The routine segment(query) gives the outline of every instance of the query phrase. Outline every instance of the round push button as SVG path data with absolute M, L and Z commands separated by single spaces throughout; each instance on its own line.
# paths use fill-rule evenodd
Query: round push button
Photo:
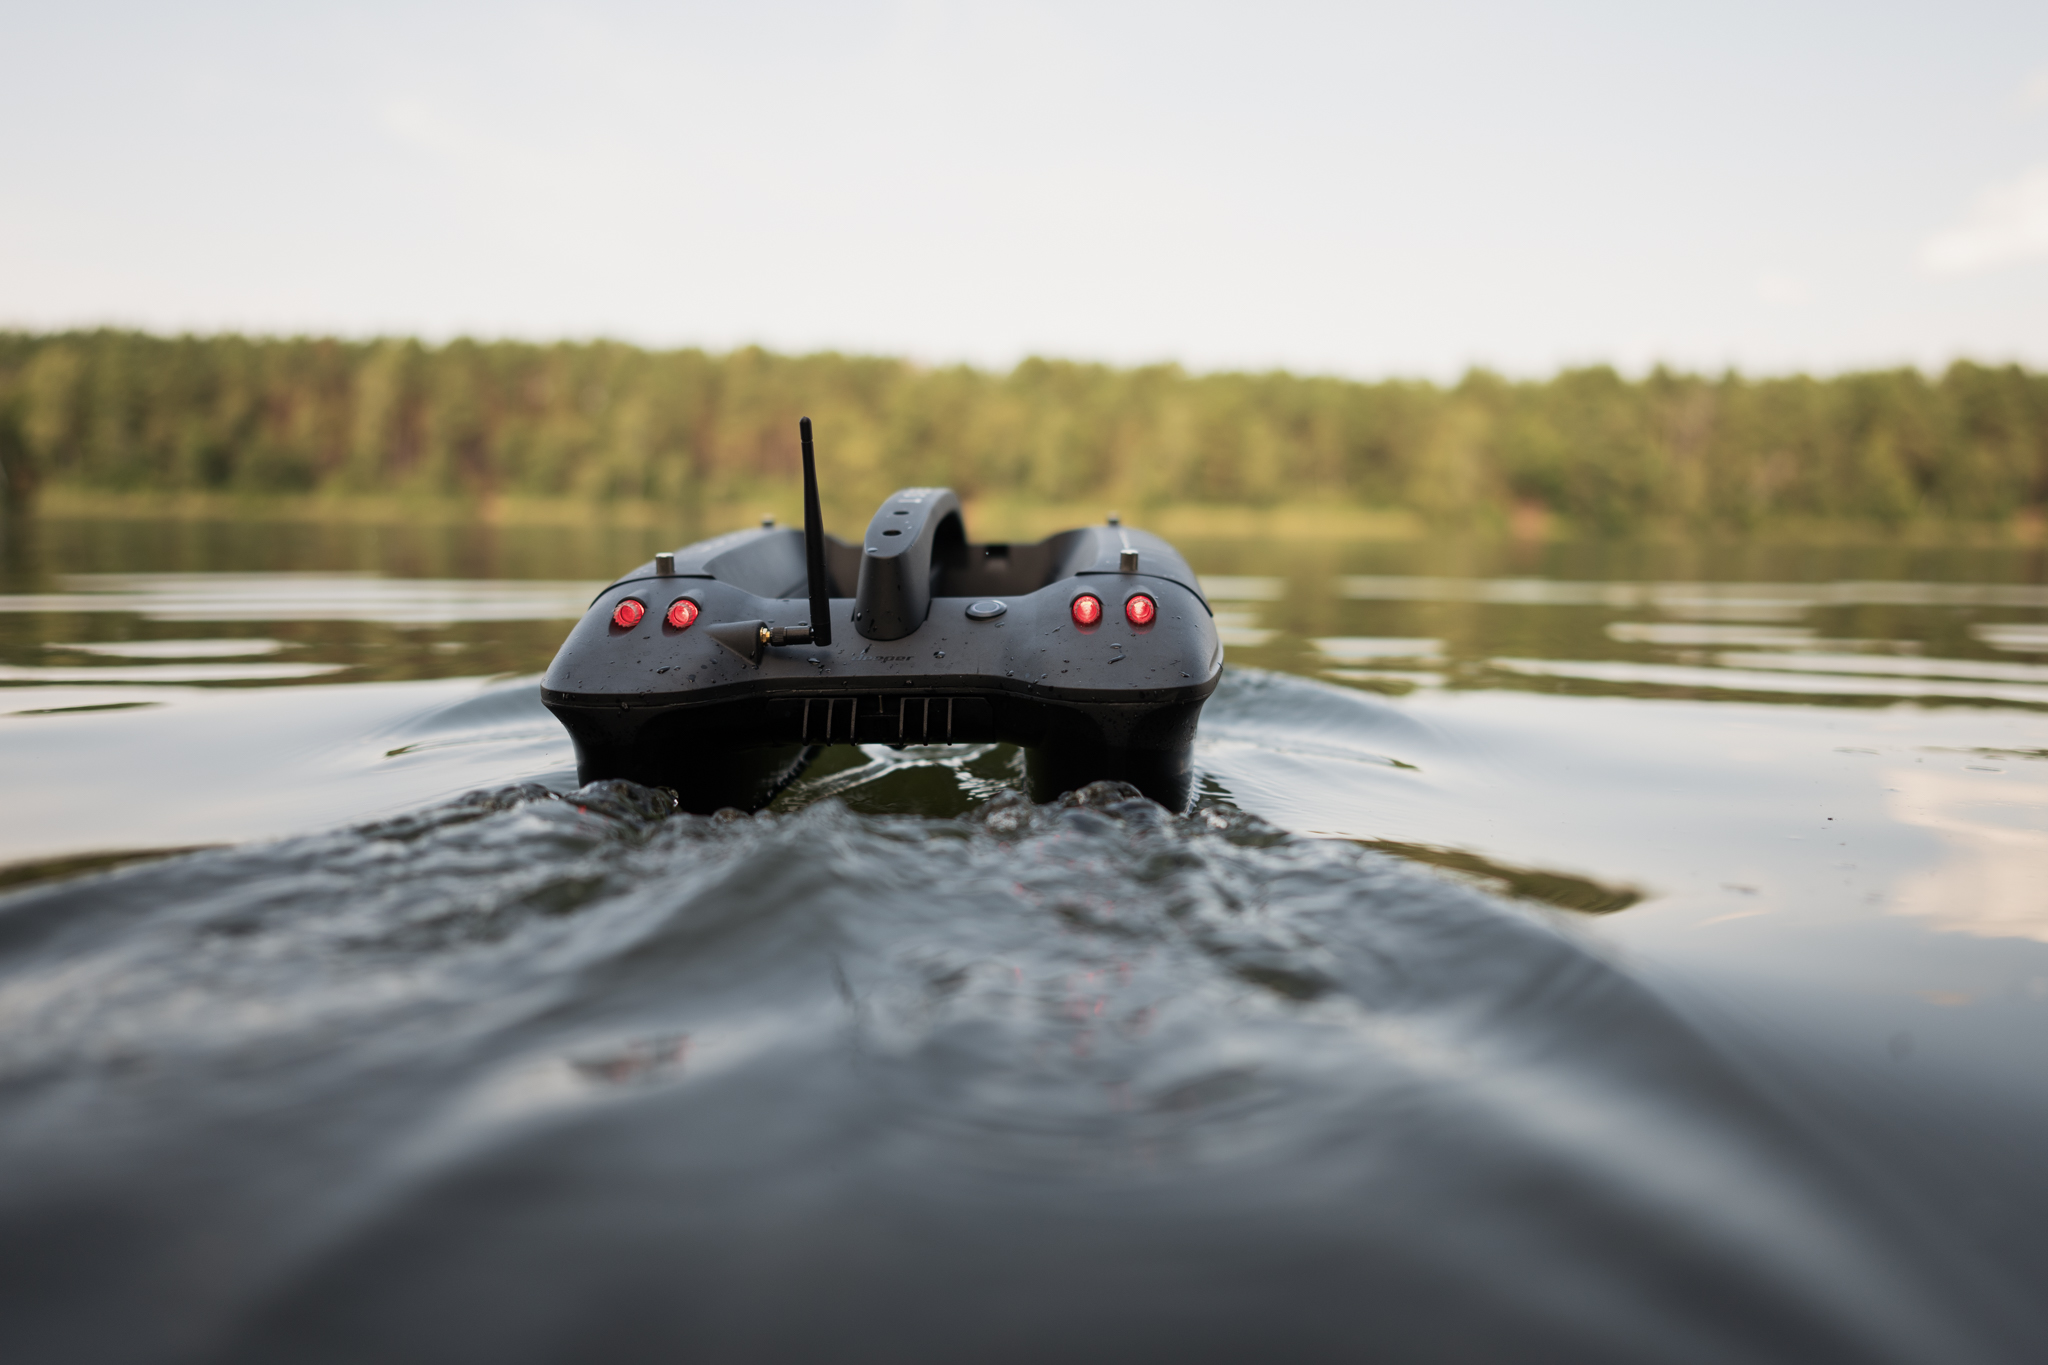
M 966 615 L 973 620 L 989 620 L 1003 615 L 1007 610 L 1007 604 L 999 600 L 989 599 L 975 602 L 966 609 Z

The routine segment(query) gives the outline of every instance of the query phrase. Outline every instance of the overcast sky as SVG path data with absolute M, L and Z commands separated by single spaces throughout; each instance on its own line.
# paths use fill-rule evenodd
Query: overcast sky
M 1002 365 L 1030 355 L 1447 378 L 1476 363 L 1530 376 L 1580 362 L 1782 371 L 1985 358 L 2048 365 L 2048 4 L 1283 4 L 430 4 L 26 4 L 0 0 L 0 326 L 613 337 L 660 345 L 825 347 Z

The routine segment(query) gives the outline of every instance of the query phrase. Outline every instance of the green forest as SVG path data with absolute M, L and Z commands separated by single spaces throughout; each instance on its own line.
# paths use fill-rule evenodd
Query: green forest
M 797 477 L 796 418 L 814 417 L 831 500 L 863 509 L 899 485 L 947 483 L 969 499 L 1108 503 L 1137 512 L 1173 505 L 1401 508 L 1437 525 L 1489 523 L 1537 507 L 1576 529 L 1604 532 L 1649 525 L 1741 530 L 1788 518 L 1894 526 L 1921 519 L 1997 522 L 2036 512 L 2048 498 L 2048 374 L 1958 362 L 1936 377 L 1909 368 L 1820 378 L 1682 374 L 1659 369 L 1636 381 L 1599 366 L 1525 382 L 1475 369 L 1454 385 L 1027 360 L 1005 373 L 855 355 L 645 349 L 623 344 L 165 336 L 105 330 L 62 334 L 0 333 L 0 488 L 11 507 L 31 507 L 40 489 L 240 494 L 741 502 Z

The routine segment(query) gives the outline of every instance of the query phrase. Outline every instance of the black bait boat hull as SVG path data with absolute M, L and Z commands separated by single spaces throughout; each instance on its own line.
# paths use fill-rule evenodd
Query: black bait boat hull
M 1117 524 L 1072 530 L 1029 545 L 969 543 L 958 501 L 949 489 L 905 489 L 883 502 L 860 545 L 823 535 L 805 422 L 807 528 L 746 530 L 663 554 L 620 578 L 596 598 L 544 675 L 542 699 L 573 737 L 581 779 L 622 778 L 675 790 L 684 809 L 757 808 L 790 782 L 825 744 L 917 745 L 1004 742 L 1024 748 L 1029 786 L 1040 800 L 1104 777 L 1123 779 L 1174 810 L 1186 806 L 1192 781 L 1191 748 L 1201 708 L 1220 679 L 1222 651 L 1212 615 L 1189 566 L 1162 538 Z

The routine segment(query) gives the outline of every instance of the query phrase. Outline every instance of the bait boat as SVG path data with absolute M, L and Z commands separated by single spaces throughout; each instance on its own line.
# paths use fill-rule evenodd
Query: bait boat
M 673 789 L 686 810 L 760 807 L 829 744 L 909 746 L 1006 742 L 1023 748 L 1028 789 L 1041 801 L 1097 779 L 1123 779 L 1174 810 L 1186 807 L 1192 779 L 1191 748 L 1200 710 L 1219 682 L 1223 651 L 1210 608 L 1189 565 L 1164 539 L 1110 519 L 1029 544 L 970 543 L 958 498 L 947 488 L 904 488 L 883 501 L 857 544 L 823 532 L 811 424 L 800 423 L 806 512 L 803 530 L 764 524 L 657 555 L 607 586 L 572 630 L 542 679 L 542 700 L 573 738 L 581 781 L 616 778 Z

